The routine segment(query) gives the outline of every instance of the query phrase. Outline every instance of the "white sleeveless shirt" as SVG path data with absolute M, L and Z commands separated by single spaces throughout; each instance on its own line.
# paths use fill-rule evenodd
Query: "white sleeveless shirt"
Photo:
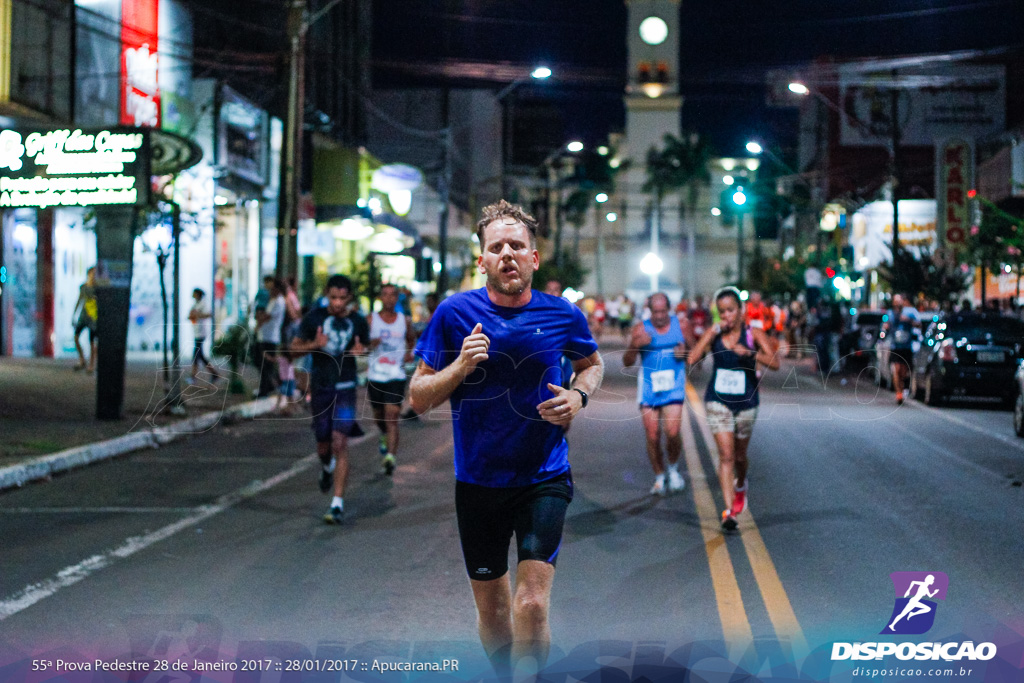
M 371 317 L 370 332 L 370 341 L 380 339 L 380 344 L 370 352 L 367 379 L 373 382 L 381 382 L 404 381 L 406 376 L 403 364 L 406 351 L 407 320 L 403 313 L 397 312 L 395 321 L 389 324 L 384 321 L 378 313 L 374 312 Z

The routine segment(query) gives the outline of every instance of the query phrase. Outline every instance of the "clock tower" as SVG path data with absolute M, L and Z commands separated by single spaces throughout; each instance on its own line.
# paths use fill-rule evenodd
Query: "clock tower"
M 616 255 L 626 262 L 608 264 L 607 272 L 621 273 L 622 283 L 610 283 L 610 290 L 628 290 L 637 293 L 649 290 L 650 279 L 640 271 L 640 260 L 655 247 L 665 266 L 658 280 L 659 288 L 674 291 L 673 299 L 677 298 L 680 279 L 678 200 L 674 193 L 665 197 L 661 212 L 662 218 L 658 233 L 651 239 L 652 225 L 657 222 L 648 207 L 652 202 L 651 196 L 641 190 L 646 178 L 646 156 L 651 147 L 662 148 L 665 134 L 681 136 L 681 109 L 683 100 L 678 90 L 680 0 L 625 0 L 627 8 L 627 85 L 624 99 L 626 114 L 625 139 L 618 152 L 622 158 L 631 160 L 631 167 L 621 176 L 618 185 L 619 202 L 626 210 L 619 227 L 626 244 Z

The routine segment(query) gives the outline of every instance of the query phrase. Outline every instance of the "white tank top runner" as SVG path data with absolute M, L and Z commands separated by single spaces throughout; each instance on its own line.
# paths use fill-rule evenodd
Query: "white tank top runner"
M 371 319 L 370 340 L 380 339 L 380 344 L 370 352 L 367 377 L 369 381 L 378 382 L 387 382 L 405 380 L 406 376 L 403 365 L 406 348 L 407 321 L 403 313 L 398 312 L 395 321 L 389 324 L 384 321 L 377 312 L 373 312 Z

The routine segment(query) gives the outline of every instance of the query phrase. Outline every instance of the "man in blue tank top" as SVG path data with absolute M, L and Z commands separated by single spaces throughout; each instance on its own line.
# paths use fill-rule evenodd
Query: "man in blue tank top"
M 485 208 L 476 229 L 481 250 L 477 268 L 488 277 L 485 288 L 456 294 L 441 303 L 416 346 L 419 364 L 411 383 L 410 398 L 415 412 L 421 413 L 450 399 L 453 419 L 457 517 L 462 548 L 477 608 L 480 639 L 499 676 L 510 675 L 516 663 L 532 656 L 538 669 L 544 666 L 550 645 L 549 613 L 550 595 L 565 515 L 573 490 L 564 430 L 600 385 L 604 367 L 582 311 L 566 300 L 529 289 L 540 259 L 536 247 L 536 221 L 520 207 L 501 201 Z M 514 593 L 508 575 L 508 546 L 514 532 L 517 540 L 518 558 Z M 571 388 L 563 387 L 559 361 L 565 354 L 571 359 L 576 376 Z
M 659 292 L 650 296 L 647 304 L 651 314 L 650 319 L 636 324 L 632 330 L 629 345 L 623 357 L 624 366 L 631 367 L 639 355 L 641 362 L 637 386 L 637 401 L 641 409 L 648 457 L 656 478 L 650 494 L 661 495 L 683 489 L 686 482 L 678 470 L 678 462 L 682 451 L 681 424 L 686 382 L 686 352 L 695 342 L 688 320 L 670 315 L 671 308 L 667 294 Z M 667 469 L 662 456 L 661 442 L 662 427 L 666 435 Z

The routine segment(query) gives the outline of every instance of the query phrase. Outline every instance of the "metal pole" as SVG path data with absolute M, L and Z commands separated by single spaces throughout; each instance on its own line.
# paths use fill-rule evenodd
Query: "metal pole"
M 303 132 L 304 92 L 304 58 L 306 33 L 308 26 L 305 20 L 306 0 L 291 0 L 288 19 L 290 40 L 288 102 L 283 154 L 281 191 L 280 222 L 278 233 L 278 248 L 276 270 L 278 277 L 283 278 L 295 274 L 296 264 L 295 250 L 296 246 L 298 206 L 300 191 L 301 159 Z
M 453 142 L 449 113 L 449 90 L 445 88 L 442 96 L 443 118 L 445 126 L 442 142 L 443 150 L 442 178 L 439 184 L 440 196 L 442 205 L 439 220 L 439 239 L 438 244 L 440 269 L 436 291 L 440 297 L 444 297 L 449 287 L 447 263 L 448 247 L 447 239 L 448 233 L 450 194 L 450 187 L 452 180 L 452 146 Z
M 893 84 L 890 93 L 891 138 L 891 177 L 893 212 L 892 239 L 892 250 L 894 262 L 900 248 L 899 235 L 899 211 L 898 207 L 899 193 L 899 157 L 900 135 L 898 119 L 898 91 L 896 87 L 896 70 L 892 72 Z
M 689 271 L 687 275 L 687 290 L 685 296 L 692 299 L 696 294 L 696 274 L 695 229 L 693 217 L 692 203 L 685 206 L 681 207 L 681 215 L 686 222 L 687 232 L 687 263 L 689 267 Z M 690 216 L 686 216 L 689 207 Z
M 744 230 L 745 212 L 739 212 L 738 216 L 737 225 L 737 285 L 741 287 L 744 279 L 744 236 L 743 232 Z
M 656 256 L 658 255 L 662 208 L 662 197 L 659 195 L 656 200 L 656 204 L 652 224 L 650 243 L 650 252 Z M 650 285 L 652 293 L 657 292 L 659 288 L 659 273 L 653 271 L 650 276 Z
M 595 271 L 597 294 L 600 296 L 604 296 L 603 268 L 605 249 L 602 220 L 601 212 L 602 208 L 602 204 L 595 204 L 595 232 L 597 245 L 596 248 L 596 256 Z

